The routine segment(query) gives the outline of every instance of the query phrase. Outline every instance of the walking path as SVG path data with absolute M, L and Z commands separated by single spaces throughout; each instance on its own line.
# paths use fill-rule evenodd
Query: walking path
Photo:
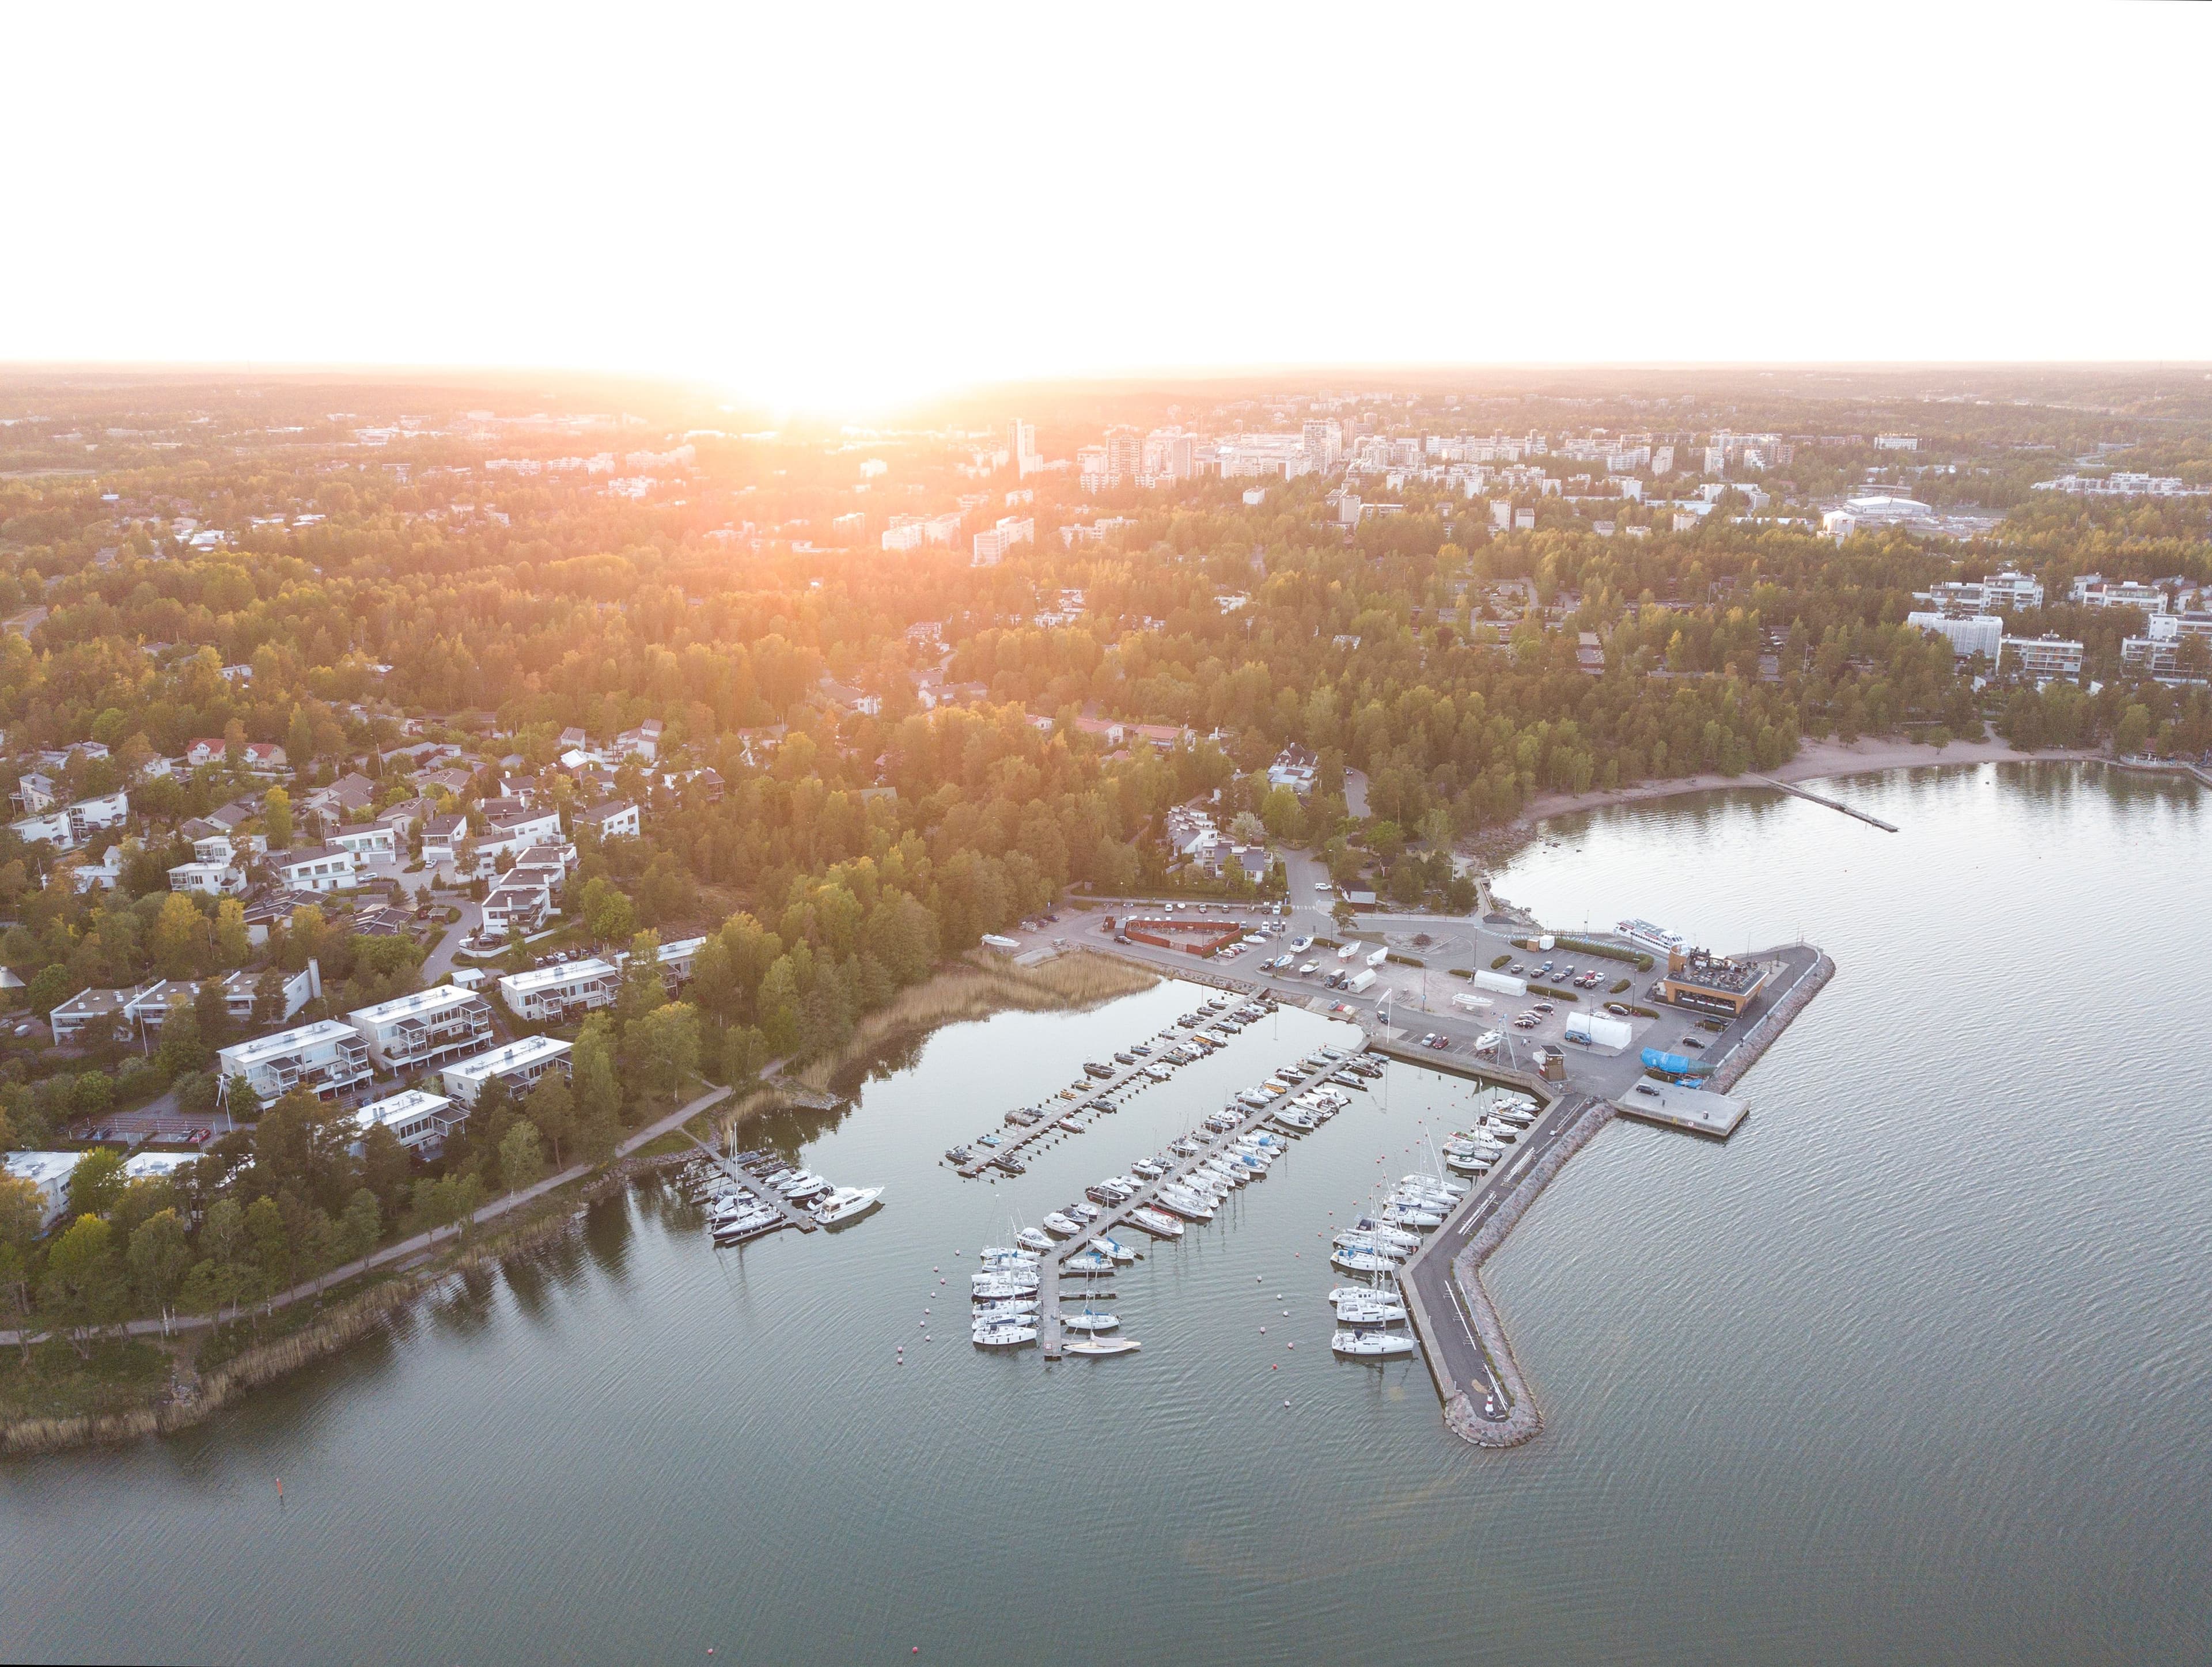
M 494 1220 L 592 1173 L 597 1165 L 580 1162 L 567 1167 L 529 1187 L 506 1194 L 478 1208 L 467 1224 L 453 1224 L 412 1236 L 264 1300 L 244 1305 L 272 1311 L 323 1293 L 330 1286 L 405 1261 L 459 1237 L 467 1226 Z M 714 1088 L 629 1135 L 616 1146 L 615 1158 L 626 1157 L 731 1096 L 732 1088 Z M 167 1335 L 177 1331 L 207 1328 L 244 1311 L 235 1305 L 226 1313 L 136 1320 L 117 1326 L 99 1328 L 93 1335 L 106 1336 Z M 0 1332 L 0 1346 L 15 1346 L 23 1341 L 20 1332 Z M 52 1334 L 43 1330 L 30 1335 L 33 1343 L 46 1340 Z

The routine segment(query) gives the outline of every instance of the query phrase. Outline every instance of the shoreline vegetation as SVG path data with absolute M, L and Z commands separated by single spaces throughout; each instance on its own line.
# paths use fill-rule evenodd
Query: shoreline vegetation
M 173 1433 L 204 1421 L 252 1391 L 331 1357 L 379 1330 L 416 1302 L 472 1269 L 533 1251 L 579 1226 L 587 1205 L 665 1159 L 661 1133 L 608 1165 L 569 1174 L 495 1232 L 456 1238 L 258 1318 L 250 1311 L 226 1323 L 194 1316 L 169 1336 L 139 1335 L 101 1338 L 88 1361 L 79 1360 L 58 1336 L 33 1346 L 60 1374 L 26 1366 L 16 1352 L 0 1360 L 12 1404 L 0 1416 L 0 1456 L 34 1455 Z M 1159 977 L 1138 965 L 1078 949 L 1031 968 L 983 956 L 947 965 L 860 1021 L 844 1047 L 785 1076 L 771 1077 L 699 1111 L 726 1134 L 753 1116 L 787 1104 L 786 1085 L 817 1093 L 857 1064 L 947 1025 L 984 1019 L 1000 1011 L 1077 1011 L 1152 987 Z M 25 1404 L 41 1382 L 51 1386 L 44 1405 Z

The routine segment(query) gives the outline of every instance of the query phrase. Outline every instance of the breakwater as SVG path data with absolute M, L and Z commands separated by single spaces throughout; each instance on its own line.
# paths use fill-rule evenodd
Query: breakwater
M 1481 1266 L 1505 1239 L 1565 1164 L 1618 1114 L 1611 1101 L 1592 1098 L 1571 1112 L 1573 1120 L 1533 1165 L 1518 1178 L 1466 1244 L 1452 1257 L 1450 1288 L 1480 1342 L 1505 1406 L 1503 1419 L 1483 1415 L 1464 1388 L 1445 1403 L 1444 1421 L 1462 1438 L 1478 1446 L 1504 1450 L 1527 1442 L 1542 1431 L 1541 1412 L 1514 1354 L 1505 1329 L 1480 1277 Z
M 1835 974 L 1835 962 L 1824 952 L 1819 953 L 1814 965 L 1796 981 L 1784 998 L 1758 1020 L 1745 1035 L 1723 1055 L 1710 1083 L 1716 1091 L 1725 1093 L 1734 1086 Z

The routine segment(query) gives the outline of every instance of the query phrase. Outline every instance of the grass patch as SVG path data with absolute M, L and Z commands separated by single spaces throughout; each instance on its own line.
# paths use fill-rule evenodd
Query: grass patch
M 1565 1001 L 1572 1003 L 1578 1003 L 1581 998 L 1580 993 L 1562 988 L 1549 987 L 1532 983 L 1528 987 L 1529 993 Z
M 1608 994 L 1617 995 L 1631 989 L 1632 982 L 1630 978 L 1623 978 L 1610 986 Z
M 1631 1004 L 1626 1010 L 1633 1016 L 1655 1019 L 1662 1016 L 1654 1010 L 1642 1006 Z
M 1491 970 L 1501 970 L 1510 964 L 1513 957 L 1509 953 L 1498 956 L 1491 964 Z
M 140 1406 L 168 1379 L 171 1359 L 164 1351 L 143 1339 L 105 1339 L 92 1344 L 89 1359 L 81 1359 L 68 1341 L 57 1339 L 33 1347 L 27 1364 L 21 1349 L 11 1348 L 0 1354 L 0 1417 L 9 1422 L 100 1417 Z
M 1465 980 L 1472 980 L 1474 975 L 1472 970 L 1455 967 L 1447 970 L 1450 976 Z
M 1386 955 L 1387 963 L 1425 969 L 1425 962 L 1421 959 L 1391 952 Z

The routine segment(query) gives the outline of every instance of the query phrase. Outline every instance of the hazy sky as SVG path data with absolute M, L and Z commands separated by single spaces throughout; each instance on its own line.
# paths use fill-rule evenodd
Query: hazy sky
M 1067 373 L 1305 363 L 2212 357 L 2204 101 L 2212 6 L 2130 5 L 1231 7 L 1180 5 L 642 7 L 21 5 L 9 11 L 0 219 L 0 359 L 538 364 L 678 373 L 783 404 L 849 407 L 975 381 Z

